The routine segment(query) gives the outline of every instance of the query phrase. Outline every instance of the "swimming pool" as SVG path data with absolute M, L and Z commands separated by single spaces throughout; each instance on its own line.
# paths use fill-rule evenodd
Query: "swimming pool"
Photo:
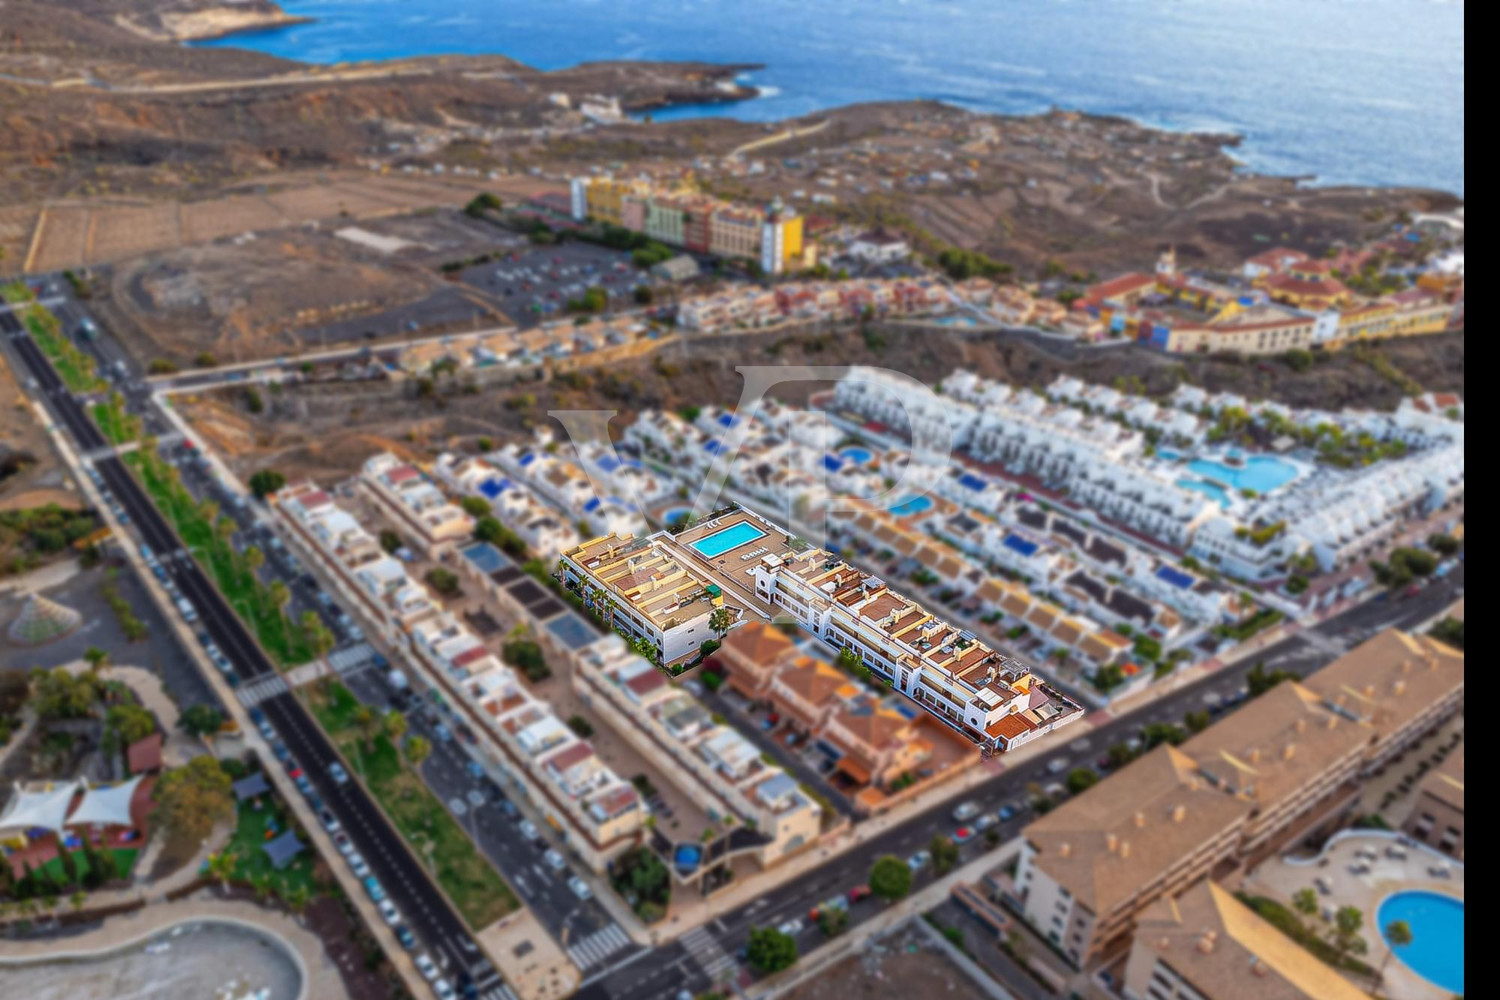
M 1237 466 L 1206 459 L 1195 459 L 1186 464 L 1190 471 L 1236 490 L 1252 490 L 1259 494 L 1266 494 L 1286 484 L 1299 474 L 1296 466 L 1279 458 L 1268 456 L 1252 456 Z
M 686 520 L 690 518 L 692 513 L 691 509 L 686 507 L 674 507 L 663 512 L 662 516 L 662 523 L 668 526 L 673 525 L 680 521 Z
M 707 558 L 715 558 L 733 549 L 765 537 L 766 533 L 748 521 L 741 521 L 729 527 L 713 533 L 691 543 L 691 547 Z
M 1231 501 L 1229 494 L 1221 487 L 1213 483 L 1202 480 L 1187 478 L 1182 478 L 1175 481 L 1178 486 L 1201 493 L 1213 499 L 1223 508 L 1228 508 Z
M 1391 895 L 1382 902 L 1377 911 L 1377 921 L 1383 940 L 1390 924 L 1395 921 L 1405 921 L 1411 932 L 1411 944 L 1393 949 L 1397 959 L 1419 975 L 1444 991 L 1455 995 L 1464 993 L 1464 902 L 1435 892 L 1408 891 Z
M 899 517 L 907 516 L 913 514 L 926 512 L 933 507 L 933 502 L 930 497 L 923 495 L 909 495 L 903 497 L 894 505 L 888 508 L 889 512 Z
M 858 447 L 848 447 L 838 452 L 842 457 L 858 465 L 864 465 L 871 461 L 872 457 L 872 453 L 866 449 Z

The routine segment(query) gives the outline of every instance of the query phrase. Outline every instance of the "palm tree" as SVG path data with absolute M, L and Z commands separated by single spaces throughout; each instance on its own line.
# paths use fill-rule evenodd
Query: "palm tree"
M 226 516 L 221 516 L 213 522 L 216 540 L 222 545 L 228 546 L 231 538 L 238 529 L 237 524 L 230 518 Z
M 728 607 L 718 607 L 710 614 L 708 624 L 721 639 L 733 625 L 735 620 L 735 613 Z
M 420 771 L 422 765 L 431 753 L 432 745 L 426 738 L 419 736 L 413 736 L 406 741 L 405 748 L 405 756 L 408 762 L 416 769 Z
M 310 893 L 306 884 L 298 884 L 283 896 L 283 900 L 288 909 L 295 914 L 299 914 L 303 912 L 310 902 Z
M 90 666 L 91 670 L 97 672 L 108 666 L 109 656 L 108 652 L 96 646 L 91 646 L 83 653 L 83 658 Z
M 378 718 L 373 710 L 368 705 L 360 705 L 354 715 L 354 721 L 361 734 L 362 742 L 367 745 L 371 743 L 378 728 Z
M 81 889 L 74 892 L 70 897 L 70 902 L 73 907 L 75 913 L 81 911 L 87 899 L 87 894 Z
M 246 565 L 252 574 L 255 574 L 264 564 L 265 559 L 263 551 L 257 546 L 251 545 L 244 550 L 243 557 Z
M 285 609 L 291 599 L 291 593 L 282 580 L 276 579 L 271 582 L 268 593 L 271 601 L 285 624 Z
M 1296 910 L 1306 916 L 1316 915 L 1318 911 L 1318 902 L 1316 894 L 1313 889 L 1304 888 L 1293 895 L 1293 905 Z
M 1387 965 L 1394 955 L 1397 948 L 1409 946 L 1412 942 L 1414 937 L 1408 922 L 1401 920 L 1394 920 L 1385 926 L 1384 935 L 1389 946 L 1386 955 L 1381 964 L 1379 975 L 1380 981 L 1383 983 Z
M 386 734 L 393 744 L 399 746 L 408 729 L 408 719 L 398 711 L 392 710 L 385 714 L 383 724 Z
M 210 854 L 206 863 L 206 874 L 218 880 L 223 888 L 227 889 L 230 881 L 236 871 L 238 862 L 237 855 L 231 851 L 222 851 Z
M 219 506 L 217 502 L 211 499 L 205 499 L 198 505 L 198 513 L 202 520 L 210 525 L 214 524 L 219 512 Z

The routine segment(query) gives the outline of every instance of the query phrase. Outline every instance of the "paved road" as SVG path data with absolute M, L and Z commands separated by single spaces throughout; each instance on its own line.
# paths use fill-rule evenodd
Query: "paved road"
M 311 780 L 322 800 L 339 819 L 407 921 L 450 974 L 466 969 L 483 991 L 482 996 L 499 995 L 502 981 L 483 958 L 461 921 L 367 793 L 357 782 L 335 783 L 327 771 L 338 756 L 323 731 L 285 688 L 257 703 Z M 276 669 L 189 554 L 122 461 L 111 453 L 94 461 L 94 465 L 187 600 L 199 611 L 201 624 L 231 662 L 238 677 L 247 686 L 277 677 Z M 85 453 L 108 453 L 107 442 L 35 344 L 8 313 L 0 317 L 0 327 L 35 379 L 43 398 Z
M 579 996 L 585 1000 L 639 1000 L 673 996 L 683 988 L 698 993 L 736 971 L 736 955 L 746 943 L 750 927 L 778 924 L 792 917 L 804 918 L 799 943 L 805 953 L 821 943 L 822 934 L 805 916 L 820 901 L 865 881 L 874 859 L 889 853 L 905 858 L 924 848 L 934 835 L 952 833 L 951 801 L 910 819 L 842 855 L 804 877 L 740 908 L 721 914 L 703 928 L 587 983 Z M 1390 599 L 1362 604 L 1307 631 L 1267 647 L 1259 657 L 1217 671 L 1136 712 L 1110 720 L 1092 730 L 1056 740 L 1051 753 L 1009 768 L 997 766 L 996 777 L 964 796 L 990 811 L 1023 804 L 1028 784 L 1057 780 L 1048 765 L 1059 759 L 1069 768 L 1095 760 L 1111 745 L 1131 738 L 1147 721 L 1179 722 L 1186 713 L 1234 695 L 1244 683 L 1244 676 L 1256 661 L 1305 676 L 1386 627 L 1411 628 L 1442 612 L 1463 586 L 1463 565 L 1409 600 Z M 851 906 L 851 922 L 858 923 L 877 915 L 883 907 L 872 899 Z M 1016 836 L 1029 818 L 1023 812 L 998 827 L 1002 842 Z M 980 837 L 962 849 L 964 861 L 975 859 L 987 848 Z M 918 875 L 917 886 L 928 884 L 930 871 Z

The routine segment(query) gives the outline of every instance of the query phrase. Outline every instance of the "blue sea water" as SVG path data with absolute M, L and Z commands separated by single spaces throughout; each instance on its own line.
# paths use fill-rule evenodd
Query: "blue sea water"
M 546 69 L 605 59 L 686 60 L 766 64 L 745 80 L 764 89 L 763 97 L 737 105 L 672 109 L 659 117 L 713 114 L 768 121 L 861 101 L 931 98 L 986 112 L 1033 113 L 1057 106 L 1124 116 L 1158 127 L 1240 133 L 1246 141 L 1235 155 L 1261 172 L 1313 177 L 1320 183 L 1421 185 L 1464 192 L 1464 4 L 1435 0 L 723 0 L 282 0 L 287 12 L 317 18 L 317 22 L 201 43 L 248 48 L 316 64 L 449 53 L 498 53 Z

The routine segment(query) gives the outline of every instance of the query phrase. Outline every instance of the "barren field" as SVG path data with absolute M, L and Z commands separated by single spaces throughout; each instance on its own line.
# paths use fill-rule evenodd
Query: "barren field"
M 460 380 L 443 382 L 434 398 L 419 399 L 411 382 L 332 384 L 286 389 L 268 396 L 265 414 L 250 416 L 240 395 L 230 391 L 182 401 L 182 410 L 209 439 L 223 448 L 242 475 L 271 464 L 288 474 L 332 480 L 352 474 L 369 454 L 388 447 L 425 456 L 470 447 L 480 436 L 502 441 L 527 435 L 536 427 L 551 423 L 549 409 L 618 409 L 613 428 L 617 434 L 638 411 L 710 404 L 735 405 L 743 386 L 736 365 L 857 364 L 891 367 L 932 385 L 960 366 L 1020 385 L 1043 386 L 1062 372 L 1105 385 L 1137 377 L 1152 395 L 1169 392 L 1182 382 L 1300 405 L 1394 407 L 1405 391 L 1391 376 L 1409 379 L 1429 390 L 1463 391 L 1463 334 L 1390 343 L 1360 355 L 1350 352 L 1327 357 L 1306 373 L 1296 373 L 1279 361 L 1242 362 L 1199 357 L 1183 358 L 1132 347 L 1063 356 L 1017 336 L 968 339 L 952 332 L 891 327 L 867 337 L 856 330 L 748 335 L 678 342 L 648 358 L 561 378 L 463 394 Z M 827 383 L 787 382 L 772 394 L 800 406 Z
M 476 315 L 496 325 L 505 322 L 481 299 L 438 277 L 437 262 L 495 249 L 507 234 L 457 213 L 443 212 L 358 221 L 343 219 L 325 229 L 285 228 L 258 236 L 172 250 L 135 258 L 114 267 L 93 306 L 142 359 L 164 358 L 186 367 L 202 352 L 212 353 L 220 362 L 257 360 L 320 348 L 363 337 L 366 330 L 384 337 L 419 321 L 427 334 L 443 329 L 444 319 L 471 322 Z M 338 237 L 337 232 L 360 234 L 365 240 Z M 381 249 L 383 239 L 398 249 Z
M 78 496 L 70 488 L 70 483 L 29 403 L 29 397 L 24 395 L 4 357 L 0 355 L 0 510 L 28 508 L 53 503 L 74 508 L 80 506 Z

